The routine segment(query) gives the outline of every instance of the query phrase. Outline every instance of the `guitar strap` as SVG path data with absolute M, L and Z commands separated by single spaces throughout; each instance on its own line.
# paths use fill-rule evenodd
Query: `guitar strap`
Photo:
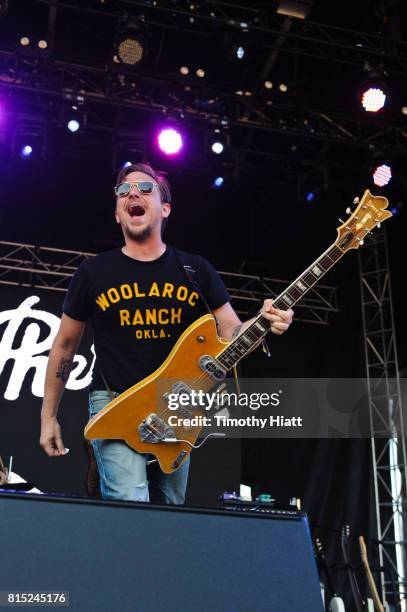
M 180 265 L 183 269 L 187 278 L 192 286 L 196 291 L 201 299 L 207 310 L 214 318 L 218 328 L 218 322 L 214 316 L 212 311 L 209 305 L 202 292 L 198 282 L 193 278 L 192 274 L 197 272 L 187 263 L 186 263 L 182 253 L 178 251 L 175 247 L 173 247 L 176 257 Z M 233 368 L 233 373 L 236 387 L 238 395 L 240 395 L 240 388 L 236 364 Z

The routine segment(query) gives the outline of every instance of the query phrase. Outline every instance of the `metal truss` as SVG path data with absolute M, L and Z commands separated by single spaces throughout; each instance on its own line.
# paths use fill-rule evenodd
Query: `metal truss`
M 387 72 L 405 77 L 407 70 L 407 43 L 394 39 L 318 23 L 308 20 L 292 19 L 293 27 L 283 34 L 287 40 L 281 49 L 277 40 L 281 33 L 282 17 L 270 10 L 266 11 L 238 4 L 209 0 L 202 2 L 194 2 L 178 0 L 119 0 L 112 6 L 101 7 L 99 2 L 89 0 L 78 3 L 77 0 L 35 0 L 36 2 L 60 9 L 80 11 L 116 19 L 124 15 L 136 18 L 142 17 L 143 22 L 151 26 L 190 32 L 196 35 L 212 36 L 218 33 L 220 25 L 252 32 L 254 36 L 262 36 L 264 49 L 278 49 L 288 53 L 299 54 L 323 60 L 339 62 L 361 67 L 368 60 L 385 65 Z
M 399 376 L 388 257 L 385 229 L 380 229 L 359 251 L 359 264 L 368 393 L 372 437 L 371 441 L 380 565 L 385 568 L 382 578 L 382 588 L 385 601 L 394 605 L 396 610 L 406 610 L 407 531 L 407 472 L 405 431 L 402 404 L 402 390 Z
M 32 107 L 32 117 L 36 107 L 40 109 L 39 99 L 41 95 L 44 101 L 50 98 L 73 103 L 110 107 L 114 109 L 130 109 L 161 115 L 167 115 L 204 123 L 209 128 L 216 126 L 231 127 L 265 133 L 275 133 L 359 147 L 384 146 L 390 151 L 404 150 L 407 143 L 407 128 L 371 117 L 354 116 L 309 106 L 299 108 L 293 104 L 276 102 L 271 105 L 261 96 L 241 96 L 218 85 L 206 85 L 204 105 L 201 99 L 198 85 L 186 85 L 178 75 L 137 74 L 137 87 L 133 87 L 134 77 L 119 74 L 114 69 L 60 61 L 51 61 L 47 66 L 47 70 L 38 70 L 37 61 L 0 48 L 0 87 L 4 92 L 25 93 L 33 94 L 37 102 Z M 86 130 L 104 131 L 114 135 L 117 131 L 116 123 L 110 118 L 101 117 L 97 123 L 95 113 L 93 122 L 87 122 Z M 51 120 L 48 127 L 54 126 Z
M 120 0 L 103 6 L 95 0 L 34 0 L 34 3 L 49 5 L 49 55 L 41 59 L 13 49 L 0 48 L 0 87 L 4 92 L 31 93 L 36 102 L 32 108 L 38 108 L 41 96 L 43 100 L 53 98 L 72 103 L 110 107 L 114 109 L 130 109 L 202 122 L 211 128 L 220 126 L 238 128 L 246 133 L 274 133 L 366 148 L 372 145 L 394 151 L 404 150 L 407 142 L 407 131 L 403 124 L 381 118 L 353 115 L 305 105 L 297 106 L 278 97 L 270 101 L 257 83 L 250 92 L 242 90 L 240 96 L 226 80 L 212 82 L 206 77 L 204 87 L 200 79 L 186 79 L 161 68 L 161 58 L 165 52 L 165 42 L 161 43 L 153 67 L 143 72 L 142 64 L 136 71 L 113 63 L 104 64 L 108 59 L 93 65 L 53 58 L 52 50 L 57 12 L 74 11 L 116 20 L 125 15 L 142 20 L 144 27 L 161 31 L 163 42 L 166 28 L 205 38 L 205 44 L 219 38 L 220 27 L 246 31 L 255 40 L 261 37 L 263 51 L 271 55 L 286 52 L 301 57 L 312 57 L 331 63 L 342 62 L 360 67 L 383 65 L 383 70 L 407 79 L 407 44 L 387 38 L 290 18 L 283 20 L 276 14 L 224 2 L 208 2 L 196 3 L 167 0 L 154 1 Z M 93 120 L 87 123 L 87 131 L 117 133 L 117 118 L 98 117 L 99 113 L 93 113 Z M 47 127 L 51 128 L 54 123 L 46 118 Z
M 0 284 L 38 288 L 59 291 L 66 291 L 72 276 L 79 265 L 94 254 L 11 242 L 0 241 Z M 258 311 L 265 297 L 275 297 L 288 287 L 291 281 L 231 272 L 219 271 L 229 293 L 236 311 L 243 316 L 251 316 Z M 338 312 L 335 287 L 321 286 L 311 289 L 303 301 L 296 306 L 296 320 L 304 322 L 325 325 L 329 324 L 332 314 Z

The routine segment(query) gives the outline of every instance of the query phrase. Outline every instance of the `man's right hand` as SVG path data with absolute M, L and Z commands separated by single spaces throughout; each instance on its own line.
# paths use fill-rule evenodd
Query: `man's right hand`
M 51 457 L 63 456 L 67 453 L 61 435 L 61 429 L 56 417 L 42 417 L 41 422 L 41 429 L 40 444 L 46 453 Z

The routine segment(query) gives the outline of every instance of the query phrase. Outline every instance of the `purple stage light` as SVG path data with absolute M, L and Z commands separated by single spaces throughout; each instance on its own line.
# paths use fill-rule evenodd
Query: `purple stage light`
M 183 146 L 183 140 L 180 132 L 172 128 L 163 128 L 159 133 L 157 139 L 158 145 L 161 151 L 167 155 L 174 155 L 179 153 Z

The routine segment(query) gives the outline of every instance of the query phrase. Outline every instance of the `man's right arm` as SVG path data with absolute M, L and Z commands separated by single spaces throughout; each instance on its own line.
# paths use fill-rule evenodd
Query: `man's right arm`
M 41 430 L 40 445 L 49 456 L 63 456 L 66 451 L 62 440 L 60 427 L 57 418 L 59 404 L 72 367 L 73 360 L 83 334 L 86 323 L 72 318 L 63 313 L 59 330 L 55 338 L 49 354 L 44 387 L 44 396 L 41 413 Z

